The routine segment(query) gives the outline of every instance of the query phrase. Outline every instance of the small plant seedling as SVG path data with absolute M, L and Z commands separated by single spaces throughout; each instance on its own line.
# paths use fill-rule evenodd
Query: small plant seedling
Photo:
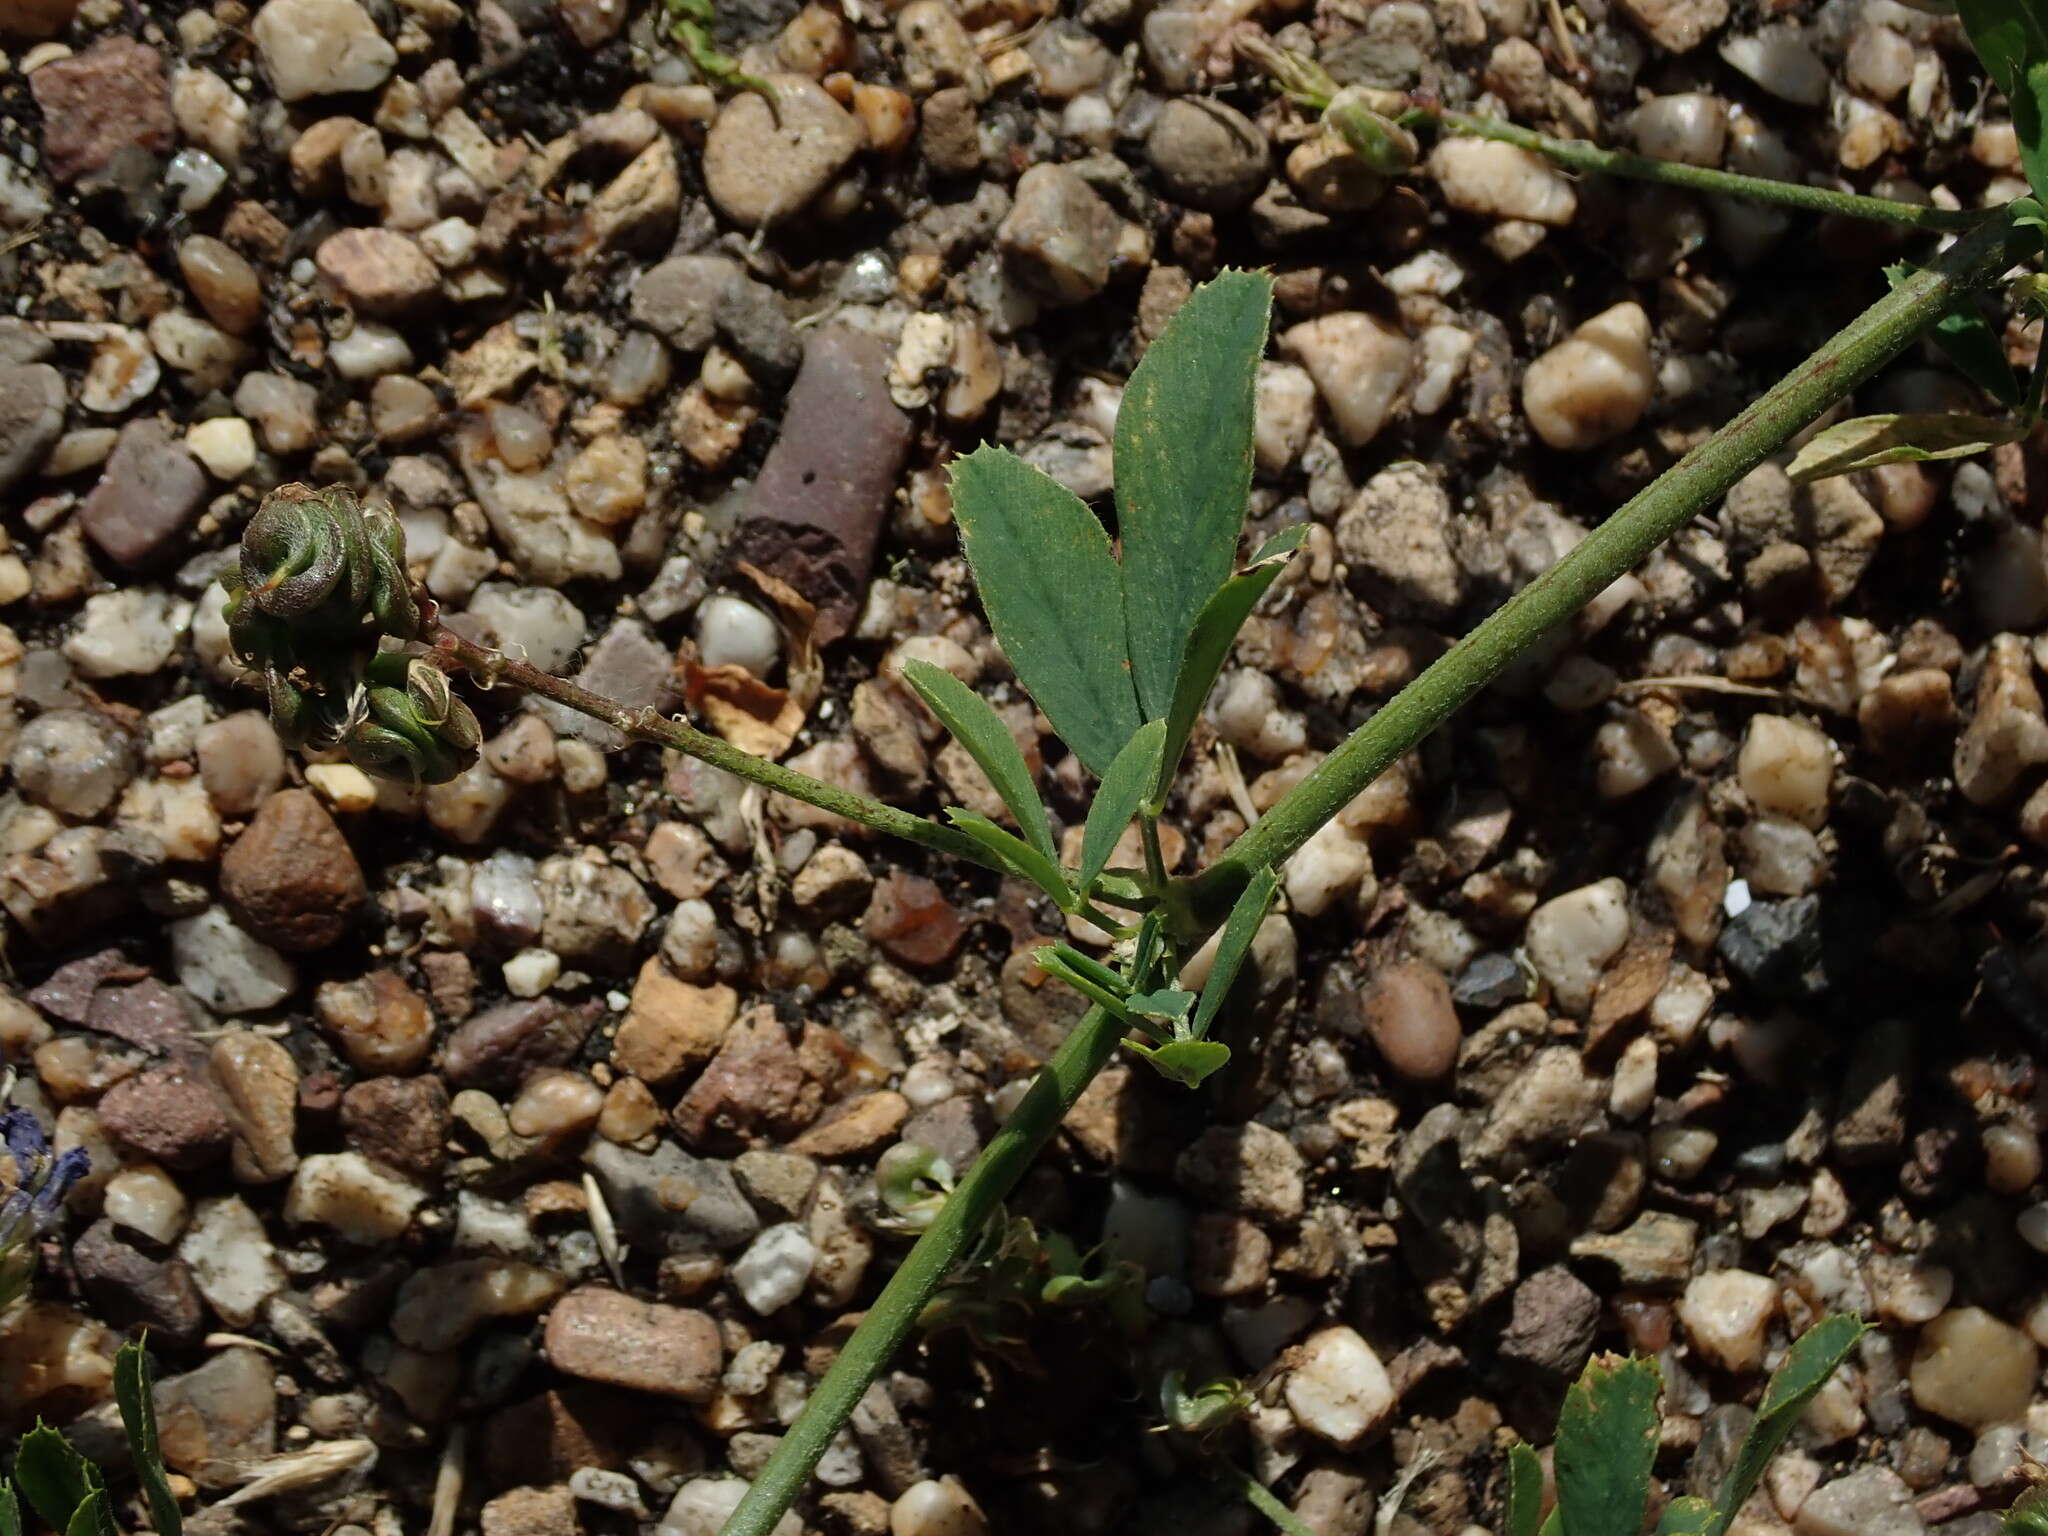
M 1535 1451 L 1524 1443 L 1510 1448 L 1504 1536 L 1640 1536 L 1646 1516 L 1659 1437 L 1661 1377 L 1654 1359 L 1607 1357 L 1593 1360 L 1565 1396 L 1553 1450 L 1556 1502 L 1547 1518 L 1543 1510 L 1543 1472 Z M 1657 1536 L 1723 1536 L 1810 1401 L 1847 1358 L 1866 1328 L 1855 1316 L 1837 1315 L 1821 1320 L 1797 1340 L 1770 1379 L 1754 1419 L 1723 1482 L 1711 1500 L 1683 1495 L 1666 1504 L 1659 1518 Z
M 44 1526 L 65 1536 L 120 1536 L 115 1507 L 103 1470 L 71 1444 L 61 1432 L 39 1421 L 17 1444 L 12 1479 L 0 1479 L 0 1536 L 24 1536 L 23 1501 Z M 153 1378 L 146 1345 L 131 1340 L 116 1352 L 114 1375 L 115 1396 L 131 1459 L 156 1536 L 182 1536 L 182 1516 L 161 1455 L 152 1396 Z

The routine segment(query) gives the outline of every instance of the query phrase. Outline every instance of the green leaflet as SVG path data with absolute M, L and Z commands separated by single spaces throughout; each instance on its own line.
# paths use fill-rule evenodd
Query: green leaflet
M 58 1532 L 68 1530 L 74 1514 L 102 1483 L 99 1472 L 58 1431 L 39 1421 L 20 1441 L 15 1467 L 15 1483 L 43 1522 Z
M 2027 436 L 2030 423 L 1955 412 L 1871 415 L 1842 422 L 1816 435 L 1794 458 L 1786 471 L 1796 484 L 1900 462 L 1920 462 L 1968 456 Z
M 1160 755 L 1166 734 L 1165 721 L 1149 721 L 1131 737 L 1103 775 L 1085 821 L 1078 887 L 1085 894 L 1105 868 L 1116 844 L 1160 776 Z
M 1255 872 L 1236 901 L 1222 929 L 1217 950 L 1190 1025 L 1189 1034 L 1197 1040 L 1205 1037 L 1234 981 L 1276 892 L 1280 877 L 1270 867 Z
M 1231 1054 L 1228 1047 L 1219 1042 L 1193 1039 L 1176 1039 L 1155 1046 L 1127 1037 L 1122 1044 L 1144 1058 L 1164 1076 L 1189 1088 L 1197 1087 L 1207 1077 L 1227 1064 Z
M 1705 1499 L 1692 1496 L 1680 1496 L 1672 1500 L 1661 1512 L 1655 1536 L 1704 1536 L 1711 1526 L 1714 1516 L 1713 1506 Z
M 1146 992 L 1134 992 L 1127 998 L 1127 1006 L 1131 1012 L 1149 1019 L 1167 1024 L 1177 1036 L 1182 1034 L 1190 1010 L 1196 1001 L 1196 995 L 1177 988 L 1164 988 Z
M 1658 1436 L 1660 1376 L 1654 1359 L 1595 1359 L 1565 1396 L 1554 1451 L 1554 1471 L 1563 1536 L 1636 1536 L 1643 1522 Z
M 1231 574 L 1251 479 L 1257 370 L 1266 343 L 1272 282 L 1264 273 L 1228 271 L 1196 289 L 1145 353 L 1126 386 L 1114 429 L 1115 500 L 1122 547 L 1123 600 L 1137 690 L 1146 718 L 1164 717 L 1173 699 L 1187 639 L 1205 602 Z
M 18 1497 L 11 1482 L 0 1478 L 0 1536 L 23 1536 L 23 1525 Z
M 103 1486 L 97 1486 L 90 1491 L 74 1510 L 66 1528 L 66 1536 L 120 1536 L 113 1520 L 110 1495 Z
M 1753 1423 L 1714 1501 L 1714 1516 L 1704 1536 L 1723 1536 L 1734 1516 L 1749 1497 L 1806 1406 L 1847 1357 L 1867 1328 L 1858 1317 L 1839 1313 L 1823 1319 L 1792 1344 L 1783 1363 L 1771 1377 Z
M 2030 185 L 2038 197 L 2048 188 L 2048 142 L 2044 142 L 2044 123 L 2048 123 L 2048 50 L 2037 50 L 2029 60 L 2016 87 L 2009 92 L 2020 157 Z M 2026 0 L 2015 0 L 2015 4 L 2023 6 Z
M 1187 637 L 1166 719 L 1166 731 L 1158 776 L 1152 788 L 1150 807 L 1155 815 L 1166 799 L 1193 725 L 1244 622 L 1306 536 L 1306 523 L 1289 527 L 1266 541 L 1245 571 L 1223 582 L 1202 606 Z
M 2030 0 L 1960 0 L 1957 7 L 1967 33 L 1988 74 L 2010 96 L 2017 121 L 2019 103 L 2015 89 L 2023 70 L 2031 63 L 2048 60 L 2048 29 L 2033 12 Z
M 976 761 L 1015 818 L 1025 840 L 1056 868 L 1058 860 L 1047 817 L 1022 750 L 994 710 L 981 696 L 950 673 L 926 661 L 912 659 L 903 665 L 904 679 Z
M 980 814 L 958 807 L 948 807 L 945 814 L 960 830 L 972 837 L 1000 861 L 1010 873 L 1036 884 L 1064 908 L 1072 904 L 1072 897 L 1059 866 L 1035 848 Z
M 985 445 L 953 464 L 954 511 L 961 528 L 964 548 L 991 626 L 1023 685 L 1069 747 L 1100 777 L 1140 723 L 1123 622 L 1122 580 L 1105 531 L 1092 512 L 1070 492 L 1005 449 Z
M 144 1343 L 131 1341 L 116 1352 L 114 1379 L 115 1394 L 136 1471 L 149 1505 L 157 1536 L 182 1536 L 182 1516 L 168 1481 L 161 1452 L 153 1401 L 153 1373 Z
M 1042 970 L 1066 983 L 1125 1022 L 1137 1022 L 1127 1006 L 1123 979 L 1064 944 L 1041 948 L 1033 953 L 1033 960 Z
M 1542 1518 L 1543 1476 L 1539 1457 L 1534 1449 L 1525 1442 L 1516 1442 L 1509 1451 L 1506 1528 L 1502 1536 L 1537 1536 Z
M 2002 1536 L 2048 1536 L 2048 1490 L 2036 1489 L 2019 1499 L 2007 1513 L 2002 1524 Z

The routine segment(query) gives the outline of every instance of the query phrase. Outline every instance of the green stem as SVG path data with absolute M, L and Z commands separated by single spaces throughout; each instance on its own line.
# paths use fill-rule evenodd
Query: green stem
M 2006 246 L 2012 228 L 2008 217 L 1995 219 L 1963 238 L 1828 340 L 1799 367 L 1585 537 L 1570 553 L 1471 631 L 1337 748 L 1236 841 L 1192 885 L 1197 910 L 1207 921 L 1219 920 L 1253 871 L 1282 863 L 1378 776 L 1490 682 L 1515 658 L 1719 499 L 1747 473 L 1848 394 L 1938 320 L 1960 294 L 1993 281 L 2009 262 Z
M 1803 210 L 1897 224 L 1916 229 L 1953 232 L 1973 229 L 1998 213 L 1998 209 L 1949 210 L 1654 159 L 1633 153 L 1601 148 L 1584 141 L 1557 139 L 1500 119 L 1452 111 L 1425 114 L 1451 132 L 1514 144 L 1576 171 L 1612 175 L 1704 193 L 1729 196 Z
M 437 623 L 427 635 L 431 656 L 449 670 L 464 669 L 486 685 L 510 684 L 608 724 L 634 739 L 673 749 L 763 787 L 876 830 L 1005 874 L 1004 870 L 976 841 L 957 830 L 827 783 L 739 749 L 725 741 L 650 708 L 630 708 L 484 646 L 479 646 Z
M 1314 1532 L 1294 1515 L 1283 1502 L 1255 1477 L 1247 1472 L 1238 1472 L 1243 1492 L 1247 1502 L 1288 1536 L 1315 1536 Z
M 801 1490 L 816 1463 L 870 1385 L 885 1368 L 944 1279 L 1087 1086 L 1114 1053 L 1125 1026 L 1105 1009 L 1091 1006 L 1047 1064 L 1015 1110 L 946 1201 L 846 1343 L 724 1527 L 720 1536 L 768 1536 Z

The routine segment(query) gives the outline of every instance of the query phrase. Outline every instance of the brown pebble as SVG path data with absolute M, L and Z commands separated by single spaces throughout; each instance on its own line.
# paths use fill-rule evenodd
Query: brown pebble
M 260 278 L 245 257 L 223 241 L 208 235 L 191 235 L 179 244 L 177 255 L 179 268 L 189 288 L 213 322 L 232 334 L 245 336 L 262 318 L 263 299 Z
M 724 1353 L 717 1324 L 703 1312 L 644 1302 L 603 1286 L 585 1286 L 564 1296 L 548 1314 L 544 1348 L 553 1367 L 569 1375 L 692 1402 L 706 1402 L 716 1393 Z
M 1409 961 L 1387 966 L 1377 974 L 1363 1002 L 1365 1028 L 1391 1070 L 1405 1079 L 1421 1082 L 1438 1081 L 1452 1070 L 1463 1038 L 1449 986 L 1439 971 L 1425 963 Z
M 361 864 L 329 814 L 312 791 L 293 789 L 272 794 L 220 862 L 221 893 L 240 924 L 259 939 L 291 954 L 326 949 L 347 934 L 368 896 Z

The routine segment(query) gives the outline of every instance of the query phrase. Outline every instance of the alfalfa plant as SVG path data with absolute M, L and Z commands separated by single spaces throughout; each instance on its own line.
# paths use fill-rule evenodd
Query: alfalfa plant
M 23 1501 L 44 1527 L 63 1536 L 121 1536 L 116 1507 L 103 1470 L 68 1441 L 62 1432 L 40 1422 L 17 1442 L 11 1478 L 0 1478 L 0 1536 L 24 1536 Z M 182 1517 L 160 1450 L 152 1393 L 152 1372 L 145 1344 L 131 1340 L 116 1352 L 114 1371 L 115 1395 L 132 1462 L 156 1536 L 182 1536 Z
M 983 769 L 1009 814 L 1010 827 L 957 807 L 940 823 L 810 778 L 652 710 L 626 707 L 454 634 L 391 580 L 403 564 L 395 521 L 343 489 L 281 488 L 250 523 L 229 608 L 231 638 L 245 662 L 261 671 L 281 728 L 299 739 L 341 746 L 364 768 L 421 782 L 444 781 L 474 759 L 476 721 L 445 684 L 451 672 L 529 691 L 862 825 L 1027 881 L 1110 937 L 1106 956 L 1055 943 L 1038 958 L 1092 1004 L 952 1191 L 919 1211 L 920 1234 L 725 1527 L 728 1536 L 766 1536 L 800 1492 L 813 1466 L 1086 1086 L 1122 1046 L 1191 1087 L 1224 1065 L 1229 1050 L 1211 1036 L 1290 857 L 1347 804 L 1511 663 L 1922 335 L 1968 314 L 1969 296 L 2041 249 L 2041 208 L 2030 200 L 1986 215 L 1605 523 L 1471 632 L 1350 736 L 1205 870 L 1184 878 L 1167 872 L 1157 829 L 1196 718 L 1242 624 L 1296 551 L 1299 527 L 1240 557 L 1251 471 L 1256 371 L 1265 346 L 1272 289 L 1264 275 L 1232 271 L 1197 289 L 1135 369 L 1124 395 L 1114 442 L 1117 541 L 1083 502 L 1003 448 L 983 446 L 954 465 L 954 510 L 987 618 L 1022 684 L 1068 748 L 1098 780 L 1075 865 L 1065 864 L 1024 758 L 988 703 L 941 669 L 909 665 L 904 677 Z M 1137 868 L 1112 867 L 1113 852 L 1134 823 L 1144 858 Z M 1189 959 L 1214 937 L 1203 984 L 1183 983 Z
M 1552 1455 L 1553 1506 L 1545 1515 L 1545 1476 L 1537 1452 L 1525 1443 L 1512 1446 L 1503 1536 L 1639 1536 L 1644 1531 L 1659 1440 L 1661 1376 L 1655 1359 L 1608 1357 L 1590 1362 L 1562 1404 Z M 1679 1495 L 1663 1506 L 1655 1526 L 1656 1536 L 1723 1536 L 1814 1396 L 1844 1362 L 1866 1329 L 1857 1317 L 1830 1315 L 1799 1337 L 1770 1379 L 1747 1432 L 1713 1498 Z

